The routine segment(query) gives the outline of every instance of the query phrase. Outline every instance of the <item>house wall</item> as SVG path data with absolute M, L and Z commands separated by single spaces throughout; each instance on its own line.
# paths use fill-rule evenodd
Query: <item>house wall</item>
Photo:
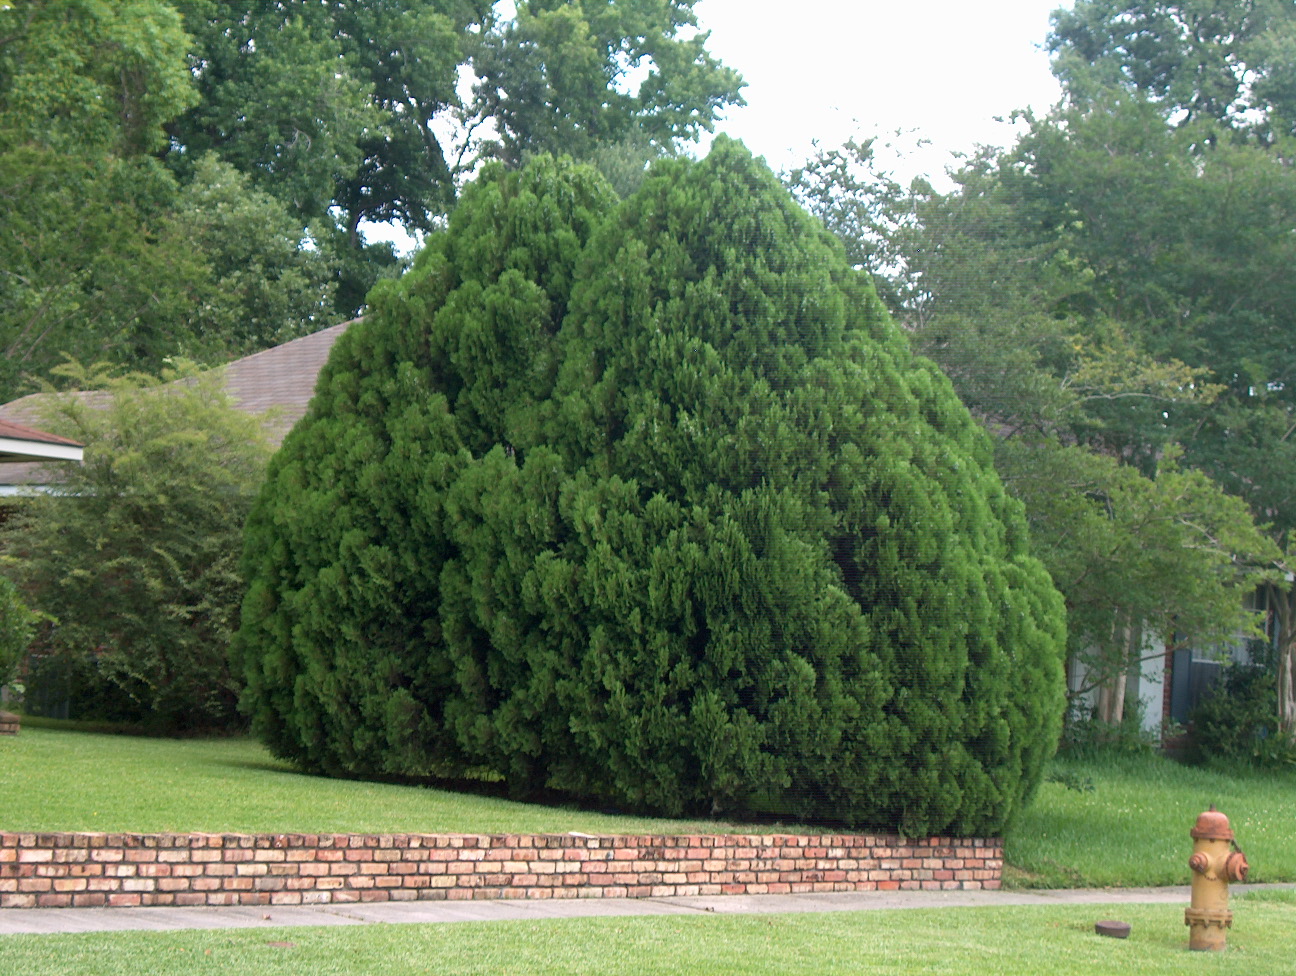
M 1000 840 L 935 838 L 913 841 L 891 836 L 845 835 L 722 835 L 597 837 L 584 835 L 277 835 L 0 833 L 0 908 L 313 904 L 363 901 L 672 896 L 887 890 L 998 889 L 1002 876 L 1002 844 Z
M 1140 706 L 1140 723 L 1143 730 L 1155 736 L 1162 730 L 1165 697 L 1168 678 L 1163 643 L 1158 637 L 1145 638 L 1141 640 L 1140 663 L 1132 667 L 1127 677 L 1125 697 L 1126 715 L 1137 702 Z M 1069 663 L 1067 678 L 1069 692 L 1073 694 L 1090 682 L 1088 671 L 1078 660 L 1072 659 Z M 1097 701 L 1097 690 L 1090 690 L 1076 699 L 1086 715 L 1092 713 Z
M 1146 658 L 1139 671 L 1131 676 L 1127 689 L 1127 708 L 1130 702 L 1137 701 L 1141 704 L 1141 726 L 1146 733 L 1157 735 L 1161 733 L 1164 719 L 1163 708 L 1167 677 L 1165 663 L 1164 642 L 1160 640 L 1145 641 L 1142 654 Z

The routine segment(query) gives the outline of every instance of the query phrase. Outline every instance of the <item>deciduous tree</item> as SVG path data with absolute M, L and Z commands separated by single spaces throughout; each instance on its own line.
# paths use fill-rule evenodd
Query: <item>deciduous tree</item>
M 1229 389 L 1214 369 L 1177 360 L 1208 338 L 1190 339 L 1174 327 L 1181 313 L 1165 312 L 1166 327 L 1153 331 L 1148 311 L 1177 300 L 1165 254 L 1193 223 L 1158 200 L 1182 200 L 1193 191 L 1165 177 L 1169 171 L 1197 175 L 1187 159 L 1180 170 L 1165 152 L 1146 152 L 1188 137 L 1166 132 L 1154 112 L 1094 119 L 1106 137 L 1087 142 L 1086 117 L 1054 128 L 1042 119 L 1012 153 L 978 153 L 954 174 L 956 190 L 939 195 L 920 183 L 904 193 L 856 143 L 821 154 L 797 184 L 806 203 L 836 230 L 882 242 L 857 251 L 872 273 L 887 280 L 916 347 L 938 362 L 975 415 L 995 434 L 996 462 L 1010 491 L 1025 502 L 1035 548 L 1067 600 L 1070 656 L 1089 673 L 1078 693 L 1103 687 L 1106 720 L 1121 720 L 1125 676 L 1178 638 L 1206 644 L 1255 627 L 1242 597 L 1269 577 L 1264 569 L 1277 554 L 1243 503 L 1195 471 L 1180 469 L 1175 441 L 1190 437 L 1184 416 L 1211 416 Z M 1122 133 L 1143 150 L 1100 161 L 1114 131 Z M 1158 179 L 1162 184 L 1139 196 L 1138 187 Z M 1175 336 L 1175 344 L 1153 342 L 1156 334 Z M 842 215 L 866 214 L 865 220 L 842 220 Z
M 162 731 L 205 729 L 235 724 L 238 683 L 228 665 L 227 650 L 244 585 L 238 566 L 243 519 L 262 477 L 269 449 L 258 419 L 228 404 L 218 374 L 168 373 L 163 382 L 138 375 L 120 376 L 70 365 L 59 370 L 74 388 L 105 391 L 97 399 L 74 395 L 56 396 L 44 426 L 85 444 L 84 463 L 63 473 L 54 492 L 25 499 L 0 536 L 0 556 L 27 603 L 53 623 L 42 628 L 38 647 L 111 687 L 114 697 L 130 701 L 135 719 Z

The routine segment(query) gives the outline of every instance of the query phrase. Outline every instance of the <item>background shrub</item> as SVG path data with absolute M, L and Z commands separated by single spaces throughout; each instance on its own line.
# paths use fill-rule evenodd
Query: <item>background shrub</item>
M 48 618 L 32 647 L 33 701 L 65 697 L 73 717 L 124 720 L 165 732 L 226 727 L 241 722 L 236 709 L 238 685 L 228 665 L 228 647 L 244 586 L 238 565 L 243 524 L 270 451 L 259 421 L 229 404 L 218 374 L 172 372 L 159 379 L 140 375 L 122 376 L 71 366 L 62 371 L 76 389 L 107 390 L 106 403 L 70 396 L 57 397 L 44 426 L 85 444 L 84 464 L 67 468 L 53 493 L 25 499 L 0 535 L 0 556 L 27 603 Z
M 14 681 L 21 658 L 35 633 L 36 618 L 19 598 L 16 587 L 9 579 L 0 574 L 0 687 Z
M 1276 670 L 1271 653 L 1265 659 L 1263 642 L 1253 642 L 1253 652 L 1260 652 L 1259 659 L 1250 664 L 1230 663 L 1223 668 L 1220 676 L 1189 716 L 1189 760 L 1199 763 L 1244 761 L 1263 766 L 1296 766 L 1296 747 L 1278 734 Z

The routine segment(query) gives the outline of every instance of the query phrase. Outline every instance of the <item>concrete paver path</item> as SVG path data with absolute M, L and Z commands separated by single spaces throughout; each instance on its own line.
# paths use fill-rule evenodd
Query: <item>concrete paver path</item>
M 1189 887 L 1149 888 L 915 892 L 875 892 L 636 899 L 592 899 L 398 902 L 308 906 L 9 909 L 0 912 L 0 935 L 124 931 L 421 923 L 430 923 L 605 916 L 853 911 L 890 909 L 1025 905 L 1167 903 L 1189 904 Z M 1259 888 L 1296 888 L 1295 884 L 1238 886 L 1237 891 Z

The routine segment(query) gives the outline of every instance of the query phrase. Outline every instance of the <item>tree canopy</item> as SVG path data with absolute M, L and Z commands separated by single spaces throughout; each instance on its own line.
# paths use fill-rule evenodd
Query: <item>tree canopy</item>
M 66 3 L 15 0 L 0 7 L 0 198 L 10 202 L 0 244 L 0 401 L 17 395 L 26 376 L 42 377 L 66 355 L 157 372 L 170 355 L 217 363 L 356 315 L 375 281 L 403 269 L 391 245 L 365 236 L 373 224 L 396 223 L 411 233 L 427 232 L 444 219 L 464 179 L 487 158 L 519 164 L 528 151 L 560 151 L 595 159 L 610 153 L 623 168 L 627 147 L 639 166 L 711 129 L 726 106 L 739 103 L 740 78 L 709 55 L 688 1 L 600 0 L 504 5 L 482 0 L 383 0 L 374 3 L 183 0 L 70 0 Z
M 1024 114 L 1025 132 L 1010 150 L 974 153 L 954 174 L 956 189 L 940 194 L 921 182 L 907 188 L 879 173 L 857 143 L 827 154 L 791 176 L 802 198 L 839 228 L 861 230 L 869 245 L 858 250 L 924 351 L 935 358 L 997 438 L 998 463 L 1011 490 L 1026 501 L 1038 550 L 1068 600 L 1072 654 L 1095 648 L 1115 686 L 1138 664 L 1129 634 L 1142 628 L 1173 644 L 1203 645 L 1255 631 L 1242 597 L 1259 586 L 1277 617 L 1279 728 L 1296 735 L 1296 610 L 1291 587 L 1294 396 L 1290 345 L 1293 184 L 1291 157 L 1296 6 L 1277 0 L 1224 4 L 1203 0 L 1079 0 L 1055 13 L 1049 44 L 1065 98 L 1047 115 Z
M 1211 120 L 1270 141 L 1296 135 L 1296 9 L 1286 0 L 1078 0 L 1071 9 L 1056 10 L 1047 44 L 1055 56 L 1054 69 L 1071 101 L 1078 104 L 1121 90 L 1157 104 L 1166 117 L 1180 124 Z

